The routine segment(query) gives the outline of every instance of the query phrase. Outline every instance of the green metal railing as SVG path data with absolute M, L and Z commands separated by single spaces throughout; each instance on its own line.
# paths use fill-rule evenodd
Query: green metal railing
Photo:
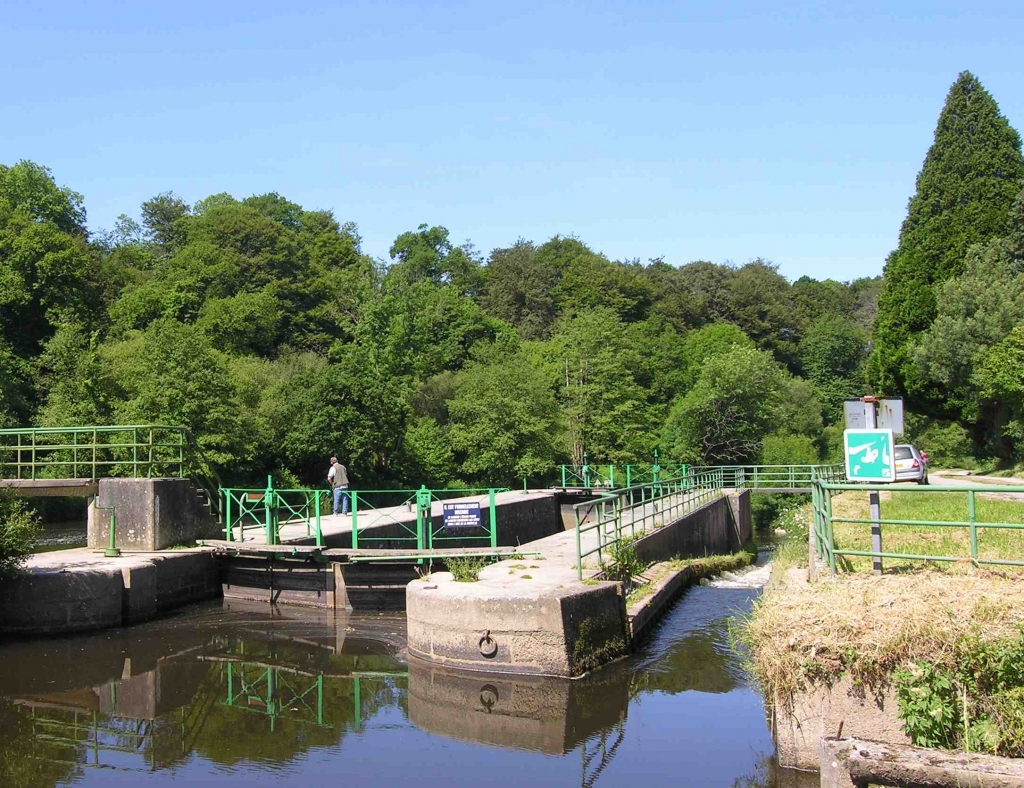
M 609 464 L 586 464 L 580 465 L 557 465 L 558 476 L 560 480 L 560 488 L 567 489 L 614 488 L 616 480 L 616 466 Z
M 318 547 L 323 545 L 321 522 L 322 499 L 328 492 L 322 490 L 304 489 L 274 489 L 272 477 L 268 477 L 266 489 L 221 488 L 226 540 L 244 542 L 246 530 L 262 530 L 266 545 L 279 545 L 281 526 L 291 524 L 305 526 L 306 537 L 313 536 Z
M 882 559 L 897 559 L 913 561 L 957 562 L 970 561 L 974 566 L 987 565 L 1024 566 L 1024 554 L 1019 559 L 981 555 L 979 547 L 979 535 L 986 530 L 1024 531 L 1024 523 L 992 522 L 979 517 L 977 496 L 995 493 L 1013 493 L 1024 496 L 1024 486 L 989 485 L 957 486 L 930 485 L 926 487 L 861 484 L 830 483 L 819 479 L 812 485 L 812 503 L 814 520 L 812 537 L 817 557 L 826 563 L 833 574 L 837 573 L 837 566 L 843 557 L 870 557 L 880 572 Z M 965 496 L 965 520 L 934 520 L 893 519 L 881 516 L 877 519 L 836 516 L 833 512 L 833 495 L 847 491 L 878 493 L 885 491 L 895 494 L 930 495 L 938 493 L 957 493 Z M 968 554 L 951 555 L 889 551 L 882 549 L 883 531 L 891 527 L 903 528 L 907 527 L 933 529 L 940 532 L 950 529 L 962 529 L 968 531 Z M 869 531 L 874 527 L 878 549 L 860 550 L 843 548 L 836 543 L 834 523 L 844 523 L 862 526 Z
M 417 490 L 392 490 L 350 491 L 352 547 L 358 550 L 361 537 L 377 543 L 395 544 L 399 547 L 413 547 L 419 550 L 432 549 L 437 545 L 453 541 L 485 541 L 493 548 L 497 547 L 496 495 L 510 488 L 474 488 L 430 489 L 422 486 Z M 457 534 L 446 530 L 443 517 L 432 514 L 434 502 L 450 502 L 454 498 L 462 499 L 477 497 L 480 507 L 480 528 L 459 529 Z M 369 528 L 379 529 L 382 524 L 394 526 L 389 536 L 370 533 Z
M 656 459 L 654 463 L 635 463 L 622 465 L 608 464 L 557 465 L 556 482 L 557 486 L 563 489 L 592 489 L 599 488 L 616 489 L 657 482 L 660 478 L 677 477 L 683 474 L 687 465 L 678 463 L 659 464 Z
M 496 496 L 509 488 L 428 489 L 424 486 L 417 490 L 346 490 L 350 507 L 352 549 L 359 549 L 361 540 L 391 547 L 424 550 L 455 541 L 484 542 L 493 548 L 497 547 L 497 517 Z M 282 527 L 293 524 L 305 529 L 305 535 L 314 537 L 316 546 L 323 546 L 322 516 L 331 512 L 331 491 L 315 489 L 274 489 L 272 477 L 268 477 L 267 485 L 264 489 L 240 488 L 221 488 L 226 540 L 243 542 L 247 531 L 260 530 L 267 545 L 281 545 Z M 456 497 L 462 502 L 477 497 L 480 507 L 480 527 L 450 530 L 445 527 L 443 515 L 433 515 L 435 502 L 445 503 Z M 394 526 L 386 531 L 382 526 Z
M 816 479 L 832 482 L 845 482 L 845 470 L 843 465 L 729 465 L 727 466 L 691 466 L 690 471 L 698 473 L 703 473 L 713 470 L 721 470 L 724 475 L 724 483 L 726 487 L 756 491 L 760 489 L 779 490 L 809 490 Z
M 29 480 L 77 479 L 94 481 L 105 477 L 167 477 L 190 478 L 208 498 L 212 511 L 219 515 L 219 478 L 189 429 L 183 426 L 148 424 L 49 428 L 37 427 L 0 430 L 0 479 Z
M 611 491 L 595 499 L 574 505 L 577 562 L 576 566 L 579 579 L 583 580 L 583 562 L 586 557 L 596 554 L 603 565 L 606 553 L 624 538 L 633 538 L 677 520 L 685 514 L 721 496 L 724 485 L 724 473 L 720 467 L 699 473 L 690 472 L 685 476 Z

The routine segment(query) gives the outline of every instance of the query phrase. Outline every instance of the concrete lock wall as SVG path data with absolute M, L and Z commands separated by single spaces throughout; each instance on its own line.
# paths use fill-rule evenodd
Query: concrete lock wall
M 0 603 L 0 633 L 29 635 L 74 633 L 124 625 L 148 619 L 182 604 L 217 597 L 220 593 L 220 574 L 218 564 L 212 554 L 204 551 L 181 551 L 174 554 L 130 557 L 108 565 L 89 564 L 21 573 L 4 580 Z
M 194 545 L 197 539 L 218 537 L 222 535 L 222 528 L 208 510 L 196 489 L 188 479 L 172 478 L 157 478 L 149 479 L 133 478 L 115 479 L 99 479 L 97 496 L 88 508 L 87 544 L 89 548 L 100 549 L 109 546 L 109 531 L 111 508 L 115 516 L 115 545 L 125 551 L 155 551 L 178 545 Z
M 661 561 L 671 557 L 697 557 L 710 554 L 727 554 L 735 552 L 750 541 L 752 535 L 750 511 L 749 491 L 744 491 L 714 500 L 667 526 L 651 532 L 638 539 L 634 546 L 638 557 L 645 562 Z
M 574 677 L 628 652 L 628 629 L 621 583 L 600 583 L 595 586 L 576 585 L 559 589 L 543 589 L 531 594 L 510 595 L 499 589 L 480 587 L 477 583 L 447 584 L 439 595 L 437 583 L 414 581 L 407 586 L 407 626 L 409 655 L 454 668 L 495 672 Z
M 518 546 L 564 530 L 559 500 L 553 495 L 500 502 L 496 503 L 497 541 L 498 546 Z M 359 532 L 359 548 L 384 549 L 396 547 L 394 542 L 379 541 L 386 538 L 408 537 L 415 532 L 414 507 L 408 515 L 408 522 L 402 524 L 393 522 L 377 525 Z M 443 534 L 445 541 L 434 546 L 455 547 L 479 547 L 486 544 L 478 539 L 448 539 L 459 536 L 457 532 Z M 351 547 L 351 534 L 347 532 L 326 539 L 328 547 Z M 481 501 L 481 515 L 485 523 L 489 523 L 489 506 L 485 495 Z M 443 526 L 443 516 L 435 514 L 432 518 L 432 528 L 435 532 Z M 475 529 L 466 535 L 478 536 L 481 532 Z
M 408 645 L 410 656 L 451 668 L 492 672 L 575 677 L 629 652 L 632 645 L 622 583 L 567 580 L 532 580 L 529 588 L 510 587 L 499 578 L 484 578 L 472 583 L 457 583 L 444 576 L 408 583 L 406 594 Z M 733 553 L 751 539 L 749 491 L 715 499 L 675 521 L 636 540 L 636 554 L 644 561 L 653 562 L 675 557 Z
M 774 731 L 779 765 L 786 768 L 815 769 L 819 767 L 821 737 L 836 735 L 840 728 L 850 736 L 901 744 L 910 744 L 898 714 L 898 705 L 891 687 L 875 692 L 862 686 L 855 686 L 850 677 L 844 677 L 828 687 L 812 686 L 794 696 L 791 706 L 776 704 Z

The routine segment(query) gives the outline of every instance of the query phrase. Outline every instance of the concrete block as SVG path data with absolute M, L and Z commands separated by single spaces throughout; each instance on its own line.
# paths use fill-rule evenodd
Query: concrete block
M 406 599 L 410 655 L 461 669 L 553 676 L 575 677 L 628 652 L 628 630 L 620 583 L 605 583 L 519 593 L 510 589 L 477 587 L 477 583 L 457 584 L 442 573 L 426 583 L 417 580 L 408 585 Z
M 115 546 L 124 551 L 155 551 L 182 544 L 194 545 L 197 539 L 218 537 L 222 535 L 221 527 L 203 504 L 196 489 L 188 479 L 170 478 L 112 478 L 98 480 L 98 493 L 88 510 L 87 544 L 92 549 L 102 549 L 109 545 L 110 508 L 114 510 L 116 526 Z

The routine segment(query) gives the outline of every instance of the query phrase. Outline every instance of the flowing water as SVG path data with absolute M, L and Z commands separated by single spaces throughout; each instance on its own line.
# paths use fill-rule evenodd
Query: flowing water
M 779 786 L 797 783 L 774 767 L 773 748 L 760 695 L 751 686 L 728 636 L 729 617 L 749 609 L 765 572 L 756 568 L 691 589 L 667 614 L 637 654 L 579 681 L 459 674 L 405 660 L 403 616 L 366 617 L 225 601 L 193 606 L 159 621 L 85 637 L 0 645 L 0 786 L 323 786 L 496 785 L 565 786 Z

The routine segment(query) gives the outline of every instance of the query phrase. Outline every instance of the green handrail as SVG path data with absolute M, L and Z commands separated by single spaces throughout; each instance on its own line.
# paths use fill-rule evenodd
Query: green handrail
M 191 479 L 207 498 L 212 513 L 221 516 L 218 491 L 221 485 L 219 476 L 189 429 L 181 425 L 141 424 L 137 425 L 96 425 L 65 427 L 26 427 L 0 430 L 0 479 L 31 480 L 70 479 L 96 480 L 109 477 L 174 477 Z
M 838 559 L 845 557 L 868 557 L 874 560 L 891 559 L 948 563 L 968 560 L 975 568 L 981 565 L 1024 566 L 1024 560 L 1016 558 L 984 557 L 979 553 L 979 530 L 1024 531 L 1024 523 L 979 521 L 977 510 L 977 495 L 1010 493 L 1024 496 L 1024 486 L 1002 485 L 981 485 L 959 486 L 946 485 L 912 486 L 895 486 L 891 484 L 855 484 L 830 482 L 823 479 L 816 479 L 812 488 L 813 542 L 816 556 L 827 565 L 832 575 L 837 573 Z M 837 516 L 833 514 L 832 499 L 834 494 L 848 491 L 904 493 L 922 495 L 941 493 L 953 493 L 966 495 L 966 520 L 923 520 L 900 518 L 878 518 Z M 843 548 L 836 543 L 834 526 L 839 523 L 876 527 L 880 539 L 883 526 L 947 529 L 967 529 L 969 537 L 967 555 L 930 554 L 922 552 L 911 553 L 880 549 L 862 550 Z
M 720 468 L 702 473 L 690 473 L 685 476 L 663 479 L 657 482 L 609 491 L 596 499 L 576 504 L 574 509 L 578 579 L 583 580 L 583 562 L 586 557 L 596 554 L 600 563 L 604 561 L 604 554 L 625 538 L 632 538 L 675 521 L 686 513 L 722 495 L 724 475 Z M 584 534 L 595 534 L 595 547 L 584 547 Z

